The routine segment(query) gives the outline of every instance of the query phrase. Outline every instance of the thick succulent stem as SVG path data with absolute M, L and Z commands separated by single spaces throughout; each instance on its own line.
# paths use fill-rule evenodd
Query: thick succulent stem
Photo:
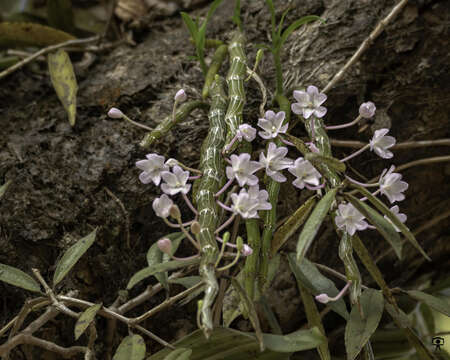
M 245 36 L 240 32 L 237 31 L 228 47 L 228 49 L 230 60 L 230 68 L 226 79 L 228 87 L 229 99 L 229 103 L 225 117 L 225 121 L 227 125 L 227 129 L 226 144 L 230 143 L 239 127 L 242 123 L 242 114 L 245 101 L 244 83 L 247 69 L 246 60 L 244 50 Z M 232 151 L 236 148 L 237 144 L 236 142 L 229 151 Z
M 191 101 L 185 103 L 181 105 L 175 115 L 175 119 L 174 120 L 172 114 L 168 116 L 152 131 L 146 134 L 140 144 L 141 148 L 147 148 L 157 140 L 161 138 L 167 134 L 170 130 L 172 128 L 180 122 L 186 119 L 189 114 L 194 110 L 198 108 L 202 108 L 206 109 L 209 105 L 207 103 L 200 101 Z
M 221 187 L 224 181 L 225 166 L 221 152 L 225 142 L 225 131 L 226 127 L 224 121 L 226 105 L 226 96 L 223 87 L 225 81 L 217 76 L 211 88 L 211 94 L 212 102 L 208 117 L 210 124 L 208 134 L 202 145 L 200 163 L 200 169 L 204 175 L 197 181 L 199 182 L 195 198 L 196 203 L 199 216 L 200 231 L 197 237 L 200 244 L 202 257 L 200 265 L 200 273 L 206 285 L 205 294 L 202 305 L 201 312 L 201 323 L 206 336 L 212 331 L 213 325 L 211 308 L 218 291 L 218 284 L 215 275 L 215 265 L 219 251 L 215 237 L 215 231 L 218 225 L 219 218 L 219 210 L 216 201 L 215 195 Z

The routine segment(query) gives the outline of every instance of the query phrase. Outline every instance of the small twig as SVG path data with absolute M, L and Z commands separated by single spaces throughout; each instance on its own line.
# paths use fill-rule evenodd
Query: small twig
M 38 269 L 34 268 L 33 267 L 32 271 L 34 275 L 44 288 L 47 296 L 49 297 L 53 304 L 57 309 L 65 314 L 74 318 L 78 318 L 79 314 L 73 311 L 68 308 L 63 304 L 58 301 L 52 289 L 51 289 L 43 278 Z
M 13 338 L 13 339 L 0 346 L 0 356 L 4 355 L 11 350 L 19 345 L 24 344 L 37 346 L 45 349 L 49 351 L 56 352 L 64 358 L 69 358 L 79 353 L 86 353 L 86 347 L 80 346 L 74 346 L 66 348 L 55 344 L 55 343 L 35 337 L 31 334 L 21 333 Z
M 266 105 L 267 101 L 267 91 L 262 80 L 257 73 L 248 67 L 247 68 L 247 74 L 254 79 L 257 83 L 260 89 L 262 96 L 262 101 L 259 107 L 260 117 L 264 118 L 265 113 L 264 109 Z
M 325 265 L 317 263 L 314 263 L 318 268 L 346 282 L 348 282 L 349 281 L 345 275 Z M 367 289 L 368 289 L 368 287 L 364 285 L 361 285 L 362 288 Z
M 126 324 L 130 327 L 136 328 L 138 330 L 147 335 L 164 346 L 169 347 L 173 349 L 174 347 L 164 340 L 160 338 L 143 327 L 133 323 L 131 319 L 111 310 L 110 308 L 103 307 L 98 311 L 98 315 L 102 316 L 109 319 L 113 318 L 118 320 Z M 95 304 L 87 301 L 66 296 L 58 296 L 58 299 L 79 307 L 86 308 L 94 305 Z
M 445 139 L 430 140 L 414 141 L 410 141 L 398 143 L 394 145 L 391 149 L 398 150 L 435 146 L 450 146 L 450 139 L 444 138 Z M 344 140 L 330 139 L 331 145 L 339 147 L 360 148 L 366 145 L 368 143 L 360 142 L 361 141 Z
M 118 204 L 124 216 L 125 220 L 126 240 L 127 248 L 129 249 L 131 248 L 130 241 L 130 230 L 129 232 L 130 227 L 130 223 L 129 214 L 126 209 L 122 201 L 110 190 L 106 187 L 104 187 L 105 192 Z
M 383 31 L 390 22 L 399 14 L 406 4 L 407 4 L 408 0 L 400 0 L 398 4 L 394 7 L 386 17 L 379 22 L 375 28 L 369 35 L 361 44 L 357 50 L 353 55 L 347 62 L 336 74 L 330 81 L 322 91 L 325 93 L 329 90 L 336 85 L 336 84 L 343 76 L 348 69 L 357 62 L 362 55 L 376 39 Z
M 142 315 L 138 317 L 130 319 L 130 324 L 135 324 L 139 323 L 152 316 L 169 306 L 181 299 L 182 299 L 204 285 L 203 282 L 199 282 L 199 283 L 188 289 L 178 294 L 167 299 L 162 303 L 158 305 Z
M 65 42 L 49 46 L 42 49 L 38 51 L 19 62 L 0 73 L 0 79 L 4 78 L 40 56 L 52 51 L 68 46 L 86 44 L 92 42 L 98 41 L 101 37 L 97 35 L 95 36 L 83 39 L 79 39 L 69 40 Z

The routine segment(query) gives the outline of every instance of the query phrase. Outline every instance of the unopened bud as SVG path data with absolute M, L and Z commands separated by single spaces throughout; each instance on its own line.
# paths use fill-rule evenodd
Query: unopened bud
M 165 163 L 167 165 L 171 167 L 178 165 L 178 161 L 177 160 L 173 158 L 169 158 Z
M 184 102 L 187 98 L 187 96 L 184 90 L 183 89 L 179 89 L 181 90 L 178 90 L 175 96 L 175 101 L 179 103 Z
M 241 252 L 244 257 L 250 256 L 253 252 L 252 248 L 249 245 L 245 244 L 244 244 Z
M 164 253 L 171 255 L 172 245 L 171 240 L 167 238 L 163 238 L 159 240 L 158 239 L 157 244 L 158 248 Z
M 364 118 L 370 118 L 374 116 L 376 109 L 376 107 L 374 103 L 370 101 L 361 104 L 359 110 L 359 114 Z
M 119 119 L 123 117 L 123 115 L 122 111 L 114 107 L 108 111 L 108 115 L 110 118 Z
M 316 301 L 317 301 L 324 304 L 328 303 L 330 300 L 328 295 L 323 293 L 324 294 L 320 294 L 315 297 Z
M 222 238 L 223 243 L 227 243 L 230 239 L 230 232 L 226 232 L 223 236 L 223 240 Z
M 242 237 L 238 236 L 236 240 L 237 251 L 238 250 L 240 253 L 242 250 L 244 245 Z
M 176 220 L 181 219 L 181 214 L 179 209 L 177 205 L 172 205 L 170 209 L 170 216 Z
M 190 229 L 192 233 L 192 234 L 197 235 L 199 234 L 201 230 L 201 227 L 199 223 L 200 222 L 194 221 L 191 225 Z

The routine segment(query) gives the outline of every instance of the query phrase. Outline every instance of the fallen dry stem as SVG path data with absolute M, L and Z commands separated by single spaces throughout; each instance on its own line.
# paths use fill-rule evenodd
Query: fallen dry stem
M 49 46 L 42 49 L 29 56 L 21 61 L 10 67 L 0 73 L 0 79 L 4 78 L 40 56 L 63 47 L 71 46 L 82 45 L 97 41 L 101 38 L 97 35 L 88 38 L 71 40 L 61 43 Z
M 357 62 L 362 55 L 370 46 L 383 31 L 390 22 L 399 14 L 406 4 L 407 4 L 408 0 L 400 0 L 398 4 L 394 7 L 386 17 L 379 22 L 375 28 L 369 35 L 361 44 L 357 50 L 353 55 L 347 62 L 336 74 L 321 92 L 325 93 L 333 87 L 335 86 L 338 81 L 340 81 L 343 76 L 348 69 Z

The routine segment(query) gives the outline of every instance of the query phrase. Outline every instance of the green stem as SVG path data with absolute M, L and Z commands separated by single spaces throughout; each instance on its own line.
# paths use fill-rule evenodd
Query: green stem
M 281 61 L 280 55 L 280 51 L 278 50 L 272 50 L 274 62 L 276 73 L 276 96 L 280 95 L 283 96 L 283 75 Z
M 209 336 L 213 328 L 212 310 L 211 309 L 215 298 L 218 292 L 218 285 L 215 273 L 215 266 L 218 257 L 219 251 L 215 235 L 215 231 L 219 223 L 219 209 L 214 195 L 220 188 L 224 181 L 225 165 L 221 154 L 221 150 L 225 143 L 225 126 L 224 119 L 226 104 L 226 97 L 223 88 L 224 80 L 217 75 L 211 89 L 212 102 L 208 117 L 210 124 L 209 132 L 202 146 L 200 162 L 200 169 L 204 175 L 199 179 L 199 183 L 195 198 L 199 215 L 200 232 L 197 237 L 200 244 L 202 260 L 201 261 L 199 271 L 206 286 L 201 309 L 201 323 L 206 336 Z
M 177 111 L 174 120 L 172 114 L 168 116 L 152 131 L 146 134 L 140 144 L 141 148 L 147 148 L 151 145 L 157 140 L 164 136 L 176 125 L 187 118 L 192 111 L 198 108 L 208 109 L 208 104 L 204 102 L 200 101 L 191 101 L 183 104 L 179 107 Z
M 220 45 L 215 52 L 210 65 L 208 71 L 206 75 L 204 86 L 202 91 L 202 95 L 203 99 L 207 98 L 209 94 L 209 89 L 215 78 L 215 76 L 218 72 L 220 68 L 228 53 L 228 47 L 225 45 Z
M 269 201 L 272 205 L 272 209 L 264 212 L 263 221 L 264 219 L 264 229 L 262 237 L 261 262 L 259 271 L 260 281 L 259 286 L 262 293 L 266 285 L 268 273 L 271 248 L 272 248 L 272 240 L 276 225 L 276 220 L 277 216 L 276 209 L 278 201 L 280 186 L 281 184 L 270 178 L 267 185 L 267 189 L 269 196 Z M 290 118 L 290 104 L 287 98 L 281 94 L 277 94 L 275 99 L 278 103 L 280 110 L 286 113 L 284 123 L 288 122 Z M 278 146 L 282 145 L 281 140 L 277 138 L 274 143 Z
M 245 36 L 240 32 L 237 31 L 228 47 L 230 59 L 230 68 L 227 77 L 227 81 L 229 97 L 229 103 L 225 117 L 225 121 L 227 125 L 227 131 L 226 144 L 230 143 L 235 135 L 238 128 L 242 123 L 243 119 L 242 115 L 245 99 L 244 82 L 247 68 L 244 50 Z M 236 142 L 230 150 L 232 152 L 238 145 Z

